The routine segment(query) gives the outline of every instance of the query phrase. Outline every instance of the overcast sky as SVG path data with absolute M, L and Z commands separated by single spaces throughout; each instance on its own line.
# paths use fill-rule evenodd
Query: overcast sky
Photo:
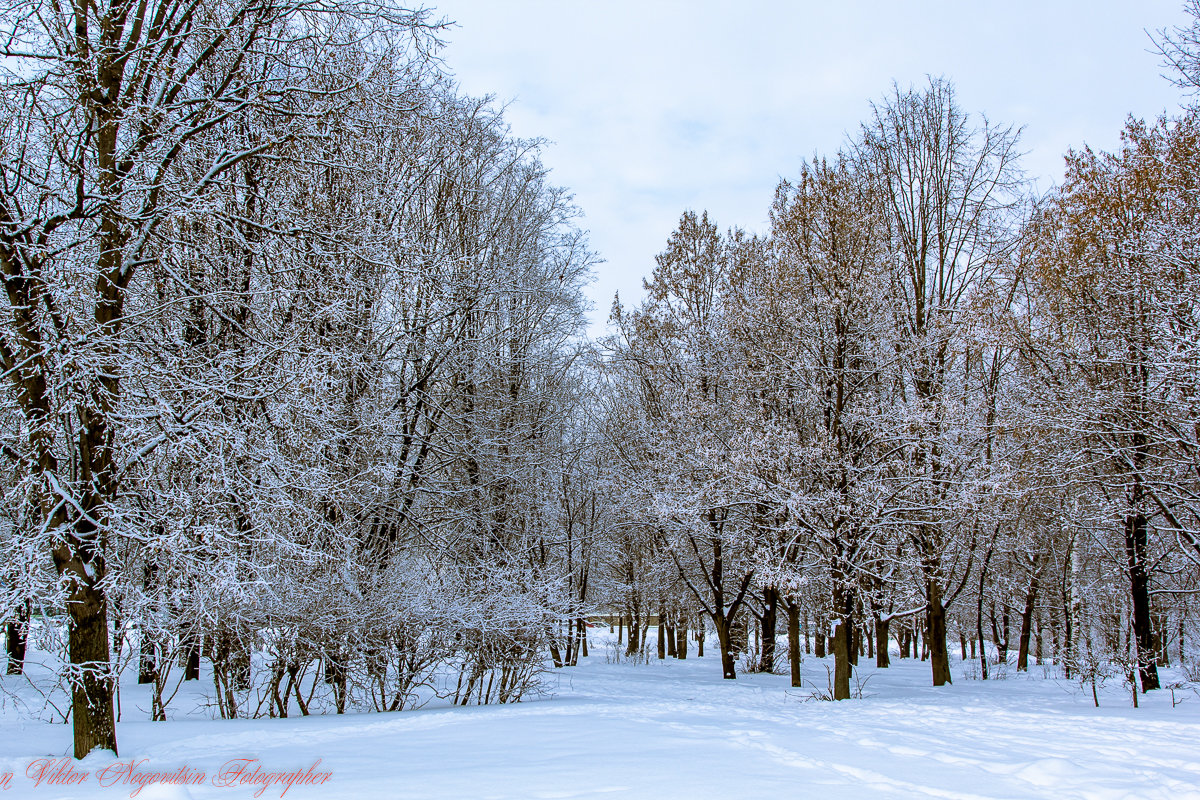
M 953 80 L 962 109 L 1023 127 L 1024 168 L 1043 190 L 1061 179 L 1063 154 L 1071 147 L 1115 148 L 1127 114 L 1145 118 L 1178 110 L 1180 95 L 1166 80 L 1148 33 L 1186 22 L 1181 0 L 953 2 L 836 2 L 613 2 L 557 0 L 443 0 L 435 12 L 458 24 L 446 33 L 445 63 L 469 95 L 492 94 L 509 105 L 507 116 L 515 135 L 550 140 L 542 156 L 555 182 L 573 191 L 593 248 L 604 260 L 590 289 L 592 335 L 602 333 L 615 291 L 627 305 L 641 298 L 641 283 L 684 209 L 706 210 L 722 229 L 734 226 L 763 232 L 773 190 L 780 178 L 794 176 L 802 159 L 836 153 L 895 80 L 904 88 L 937 74 Z

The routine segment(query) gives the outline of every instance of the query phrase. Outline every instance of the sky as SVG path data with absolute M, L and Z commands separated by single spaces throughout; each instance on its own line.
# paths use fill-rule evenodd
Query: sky
M 706 211 L 719 227 L 765 232 L 772 194 L 780 179 L 797 175 L 801 161 L 842 149 L 895 81 L 903 90 L 938 75 L 952 80 L 962 110 L 1021 128 L 1022 168 L 1041 192 L 1062 178 L 1062 157 L 1069 148 L 1115 149 L 1126 117 L 1151 118 L 1180 110 L 1181 92 L 1167 81 L 1150 34 L 1188 22 L 1180 0 L 1072 2 L 1021 0 L 999 3 L 916 0 L 818 2 L 615 0 L 433 0 L 436 15 L 456 24 L 443 33 L 445 65 L 468 95 L 495 95 L 516 136 L 548 140 L 541 157 L 555 183 L 572 191 L 593 248 L 603 260 L 589 289 L 591 336 L 603 334 L 615 292 L 626 306 L 638 303 L 646 277 L 684 210 Z

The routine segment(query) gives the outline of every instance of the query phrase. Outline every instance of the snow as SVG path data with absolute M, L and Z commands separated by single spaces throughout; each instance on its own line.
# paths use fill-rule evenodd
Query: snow
M 928 664 L 904 659 L 885 671 L 860 661 L 861 699 L 832 703 L 811 698 L 827 685 L 826 662 L 808 656 L 803 665 L 806 687 L 794 690 L 785 675 L 740 675 L 736 681 L 723 681 L 714 656 L 637 664 L 607 663 L 606 648 L 598 645 L 578 667 L 552 672 L 543 698 L 508 706 L 426 709 L 398 713 L 223 721 L 182 714 L 206 687 L 187 684 L 196 697 L 175 699 L 176 720 L 145 722 L 136 684 L 122 684 L 124 719 L 117 730 L 122 762 L 136 761 L 136 772 L 205 771 L 205 784 L 188 786 L 151 784 L 135 796 L 152 799 L 254 797 L 260 786 L 215 787 L 210 781 L 231 759 L 256 759 L 262 771 L 309 770 L 332 773 L 324 785 L 269 786 L 258 796 L 352 800 L 381 797 L 477 799 L 832 797 L 841 798 L 1200 798 L 1200 695 L 1176 691 L 1177 707 L 1166 690 L 1143 697 L 1137 710 L 1120 683 L 1101 688 L 1101 708 L 1093 708 L 1090 689 L 1054 676 L 1049 667 L 988 682 L 967 679 L 971 666 L 955 663 L 955 685 L 931 688 Z M 98 752 L 72 765 L 90 776 L 78 786 L 35 785 L 24 773 L 36 759 L 61 759 L 71 750 L 68 726 L 16 720 L 9 702 L 0 726 L 0 774 L 15 773 L 3 798 L 116 798 L 134 795 L 137 784 L 96 785 L 98 773 L 119 759 Z

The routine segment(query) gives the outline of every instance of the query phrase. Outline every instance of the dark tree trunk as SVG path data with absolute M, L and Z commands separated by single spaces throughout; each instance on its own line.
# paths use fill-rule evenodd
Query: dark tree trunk
M 1060 657 L 1064 667 L 1064 674 L 1067 679 L 1071 679 L 1074 659 L 1074 634 L 1071 610 L 1072 606 L 1070 592 L 1067 584 L 1066 571 L 1064 569 L 1064 582 L 1062 591 L 1063 609 L 1063 642 Z
M 111 673 L 106 599 L 98 588 L 77 582 L 67 606 L 69 611 L 68 653 L 75 676 L 72 682 L 72 711 L 74 734 L 74 757 L 80 760 L 96 749 L 110 750 L 117 755 L 113 701 L 113 681 Z
M 719 615 L 714 620 L 717 634 L 723 675 L 723 679 L 736 679 L 736 670 L 735 655 L 731 638 L 730 624 Z
M 1129 576 L 1133 606 L 1133 627 L 1142 692 L 1146 692 L 1160 688 L 1151 627 L 1151 613 L 1148 588 L 1149 580 L 1146 567 L 1148 543 L 1147 520 L 1143 514 L 1137 513 L 1128 515 L 1125 521 L 1125 534 Z M 1139 484 L 1134 491 L 1141 489 Z
M 704 625 L 702 624 L 697 632 L 697 642 L 698 648 L 697 657 L 704 657 L 705 632 L 706 630 Z
M 1024 605 L 1022 612 L 1018 651 L 1017 666 L 1017 671 L 1028 671 L 1028 660 L 1035 606 L 1039 585 L 1040 573 L 1039 558 L 1035 557 L 1029 586 L 1026 593 Z
M 198 680 L 200 672 L 201 639 L 199 630 L 187 629 L 183 635 L 184 645 L 184 681 Z
M 760 671 L 769 673 L 774 671 L 776 654 L 776 629 L 778 609 L 778 592 L 770 587 L 766 592 L 764 613 L 761 621 L 762 637 L 761 657 L 759 667 Z
M 849 655 L 849 650 L 851 646 L 850 626 L 844 618 L 838 620 L 833 639 L 833 646 L 835 662 L 833 690 L 833 700 L 840 700 L 849 699 L 850 695 L 849 686 L 851 670 Z
M 688 631 L 686 619 L 682 619 L 676 629 L 675 658 L 682 660 L 687 658 L 688 646 Z
M 347 695 L 348 670 L 343 653 L 339 653 L 327 657 L 324 664 L 324 680 L 326 684 L 332 687 L 335 701 L 335 710 L 337 714 L 343 714 L 345 710 Z
M 890 619 L 877 617 L 874 624 L 876 642 L 875 647 L 877 668 L 888 668 L 890 665 L 889 642 L 889 637 Z
M 144 613 L 139 630 L 140 636 L 139 655 L 138 684 L 155 684 L 158 677 L 157 649 L 156 636 Z M 143 589 L 145 596 L 152 597 L 156 591 L 156 584 L 157 566 L 151 561 L 147 560 L 143 567 Z
M 910 627 L 906 624 L 901 627 L 899 634 L 899 658 L 906 659 L 910 657 L 911 637 Z
M 28 630 L 32 615 L 32 606 L 31 601 L 27 600 L 17 607 L 15 618 L 8 621 L 6 628 L 6 652 L 7 658 L 6 675 L 22 675 L 27 650 Z
M 849 628 L 847 635 L 848 645 L 848 656 L 849 662 L 852 667 L 856 667 L 858 663 L 859 655 L 861 635 L 854 621 L 852 616 L 847 624 Z
M 941 587 L 937 581 L 932 579 L 927 582 L 927 612 L 928 630 L 925 638 L 929 649 L 933 686 L 939 686 L 952 683 L 949 664 L 945 615 L 945 608 L 942 600 Z
M 794 602 L 787 602 L 789 659 L 792 687 L 801 687 L 801 662 L 800 639 L 800 613 L 798 605 Z
M 743 613 L 736 613 L 729 622 L 727 628 L 731 651 L 735 657 L 747 650 L 749 631 L 746 617 L 747 615 Z
M 669 657 L 677 657 L 676 627 L 673 625 L 666 625 L 666 655 Z
M 660 610 L 658 616 L 658 623 L 656 627 L 657 641 L 657 657 L 660 661 L 666 658 L 666 635 L 665 616 L 664 612 Z
M 1001 614 L 1002 624 L 998 626 L 995 605 L 993 601 L 990 612 L 990 619 L 994 641 L 998 650 L 997 663 L 1006 665 L 1009 646 L 1009 617 L 1007 605 L 1003 605 Z
M 835 700 L 850 699 L 849 684 L 851 672 L 852 657 L 856 648 L 853 635 L 853 614 L 855 603 L 852 591 L 845 582 L 835 575 L 832 601 L 836 624 L 833 637 L 832 648 L 835 661 L 833 693 Z
M 826 658 L 826 636 L 822 630 L 817 630 L 815 637 L 815 658 Z
M 988 662 L 986 642 L 984 638 L 982 610 L 982 586 L 978 599 L 976 621 L 976 634 L 979 644 L 979 656 L 982 680 L 988 680 L 989 675 L 988 670 Z
M 157 650 L 154 637 L 146 625 L 143 625 L 140 632 L 139 661 L 137 684 L 155 684 L 158 675 Z
M 626 651 L 626 656 L 633 656 L 639 652 L 641 644 L 639 640 L 640 626 L 640 617 L 636 608 L 629 617 L 628 636 Z

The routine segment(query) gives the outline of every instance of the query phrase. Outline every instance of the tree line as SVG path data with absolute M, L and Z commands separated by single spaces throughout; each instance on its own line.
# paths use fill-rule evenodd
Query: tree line
M 573 609 L 556 515 L 579 441 L 571 415 L 584 389 L 577 353 L 583 318 L 582 286 L 592 261 L 568 195 L 549 181 L 535 142 L 514 138 L 491 100 L 462 95 L 437 61 L 441 24 L 424 12 L 334 0 L 185 0 L 22 3 L 4 6 L 5 56 L 0 104 L 0 259 L 6 292 L 0 340 L 3 515 L 0 589 L 10 673 L 22 673 L 29 639 L 62 659 L 77 758 L 97 748 L 115 751 L 116 674 L 131 660 L 152 692 L 151 718 L 163 720 L 181 679 L 198 677 L 202 657 L 211 668 L 210 702 L 221 717 L 409 707 L 437 674 L 440 692 L 458 703 L 514 701 L 536 684 L 551 629 Z
M 794 682 L 801 635 L 834 656 L 831 696 L 849 698 L 852 666 L 868 647 L 885 668 L 894 627 L 924 641 L 934 687 L 951 682 L 951 647 L 987 679 L 990 661 L 1016 649 L 1018 671 L 1045 657 L 1090 680 L 1114 672 L 1145 692 L 1161 686 L 1157 668 L 1175 658 L 1194 664 L 1195 602 L 1200 556 L 1198 350 L 1198 124 L 1195 110 L 1151 123 L 1129 121 L 1118 152 L 1071 151 L 1062 185 L 1035 199 L 1019 173 L 1019 131 L 962 111 L 950 81 L 936 78 L 917 88 L 893 87 L 841 152 L 813 159 L 776 189 L 767 233 L 722 232 L 706 213 L 685 212 L 645 284 L 646 298 L 632 309 L 616 303 L 605 371 L 621 507 L 637 533 L 620 542 L 659 567 L 654 580 L 628 570 L 621 608 L 636 621 L 645 606 L 716 630 L 724 677 L 733 679 L 750 623 L 762 633 L 750 669 L 774 669 L 776 618 L 786 613 Z M 1165 37 L 1162 51 L 1178 63 L 1196 51 L 1194 27 Z

